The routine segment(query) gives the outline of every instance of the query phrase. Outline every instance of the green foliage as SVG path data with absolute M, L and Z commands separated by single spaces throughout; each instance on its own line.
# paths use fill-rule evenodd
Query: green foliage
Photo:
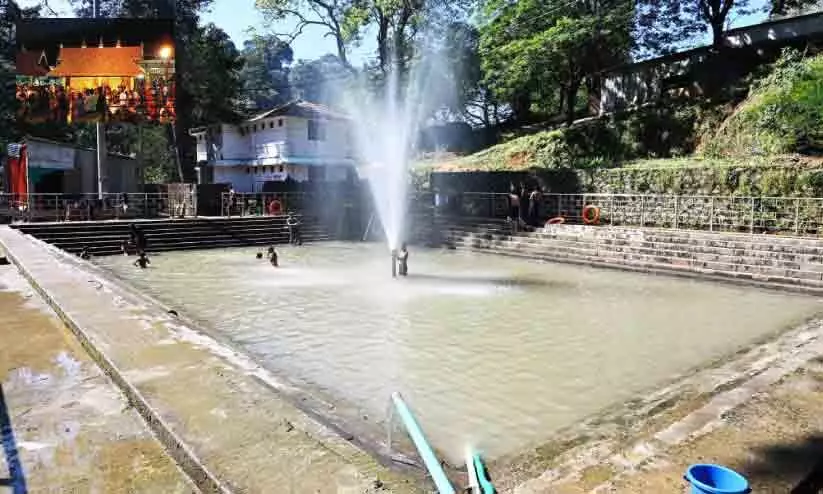
M 487 82 L 497 98 L 510 104 L 517 118 L 526 119 L 532 110 L 532 101 L 544 100 L 555 101 L 559 110 L 564 110 L 568 121 L 573 120 L 577 104 L 577 94 L 584 77 L 627 59 L 631 43 L 630 35 L 633 13 L 633 3 L 623 0 L 608 0 L 596 3 L 535 0 L 524 0 L 514 3 L 503 0 L 486 0 L 484 7 L 487 20 L 481 28 L 481 53 Z
M 733 196 L 800 197 L 820 197 L 823 192 L 823 170 L 820 162 L 806 162 L 786 158 L 782 159 L 754 159 L 747 161 L 712 159 L 659 160 L 635 163 L 622 168 L 594 170 L 585 175 L 589 190 L 606 193 L 634 193 Z
M 289 82 L 289 70 L 288 66 L 293 60 L 293 52 L 291 47 L 276 36 L 254 34 L 251 39 L 246 41 L 242 50 L 243 66 L 239 73 L 239 78 L 242 84 L 243 99 L 242 103 L 245 108 L 251 110 L 269 109 L 289 101 L 291 94 Z
M 798 52 L 787 50 L 774 67 L 773 71 L 753 86 L 749 97 L 725 123 L 716 135 L 707 139 L 702 151 L 709 156 L 727 156 L 740 157 L 789 153 L 817 154 L 823 151 L 823 69 L 823 56 L 804 59 Z

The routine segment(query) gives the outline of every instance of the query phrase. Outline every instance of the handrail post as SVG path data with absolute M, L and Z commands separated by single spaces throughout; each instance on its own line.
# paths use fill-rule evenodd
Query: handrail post
M 645 226 L 645 204 L 646 194 L 642 194 L 644 195 L 641 195 L 640 216 L 640 226 L 641 228 Z
M 709 228 L 710 232 L 713 232 L 714 220 L 714 196 L 710 197 L 709 216 Z
M 755 211 L 755 198 L 752 196 L 750 199 L 750 234 L 754 233 Z
M 678 228 L 679 216 L 679 195 L 675 195 L 674 198 L 674 211 L 673 228 L 676 229 Z
M 800 229 L 799 219 L 800 205 L 800 199 L 796 197 L 795 202 L 795 208 L 794 227 L 794 231 L 795 235 L 799 235 Z

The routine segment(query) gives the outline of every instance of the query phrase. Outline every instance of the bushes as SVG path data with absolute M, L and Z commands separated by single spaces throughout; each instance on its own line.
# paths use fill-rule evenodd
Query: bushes
M 770 74 L 754 84 L 749 97 L 723 125 L 716 136 L 707 138 L 701 151 L 708 156 L 740 157 L 792 153 L 817 154 L 823 153 L 823 55 L 804 59 L 800 53 L 794 50 L 785 50 Z
M 823 169 L 817 164 L 800 161 L 792 162 L 768 162 L 737 164 L 730 162 L 696 160 L 689 166 L 648 167 L 636 166 L 607 170 L 598 170 L 587 173 L 585 181 L 588 189 L 594 192 L 613 193 L 630 193 L 739 196 L 802 197 L 823 197 Z

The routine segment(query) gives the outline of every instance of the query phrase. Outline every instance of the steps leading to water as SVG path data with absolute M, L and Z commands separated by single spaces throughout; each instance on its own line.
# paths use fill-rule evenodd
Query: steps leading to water
M 455 219 L 443 218 L 436 223 L 441 238 L 459 249 L 554 261 L 627 268 L 648 271 L 693 274 L 754 282 L 782 287 L 799 287 L 823 293 L 823 241 L 817 239 L 699 231 L 565 225 L 555 225 L 532 232 L 512 233 L 510 226 L 500 221 Z M 431 224 L 423 222 L 415 228 L 415 235 L 422 236 Z
M 288 243 L 288 229 L 285 216 L 268 216 L 263 217 L 229 218 L 200 218 L 165 220 L 148 220 L 136 222 L 144 233 L 148 244 L 147 251 L 152 252 L 193 249 L 218 248 Z M 19 230 L 72 253 L 78 253 L 87 246 L 93 256 L 121 254 L 123 242 L 129 239 L 129 226 L 132 222 L 118 221 L 96 222 L 32 223 L 13 225 Z M 304 217 L 301 229 L 304 242 L 327 240 L 328 236 L 318 221 Z

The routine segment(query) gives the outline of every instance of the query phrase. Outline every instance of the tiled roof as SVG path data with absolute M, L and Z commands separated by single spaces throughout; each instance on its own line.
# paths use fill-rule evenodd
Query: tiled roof
M 20 75 L 29 76 L 43 76 L 47 74 L 49 70 L 48 63 L 44 52 L 40 51 L 28 51 L 24 52 L 18 52 L 16 56 L 16 73 Z
M 312 117 L 323 117 L 333 119 L 348 119 L 349 117 L 344 114 L 335 111 L 324 105 L 300 100 L 296 100 L 267 111 L 257 114 L 246 120 L 249 122 L 255 122 L 267 118 L 279 116 L 299 116 L 311 118 Z
M 142 71 L 137 62 L 142 60 L 142 47 L 110 47 L 64 48 L 60 50 L 57 66 L 51 71 L 49 75 L 64 77 L 70 76 L 81 77 L 111 76 L 132 77 L 139 75 Z

